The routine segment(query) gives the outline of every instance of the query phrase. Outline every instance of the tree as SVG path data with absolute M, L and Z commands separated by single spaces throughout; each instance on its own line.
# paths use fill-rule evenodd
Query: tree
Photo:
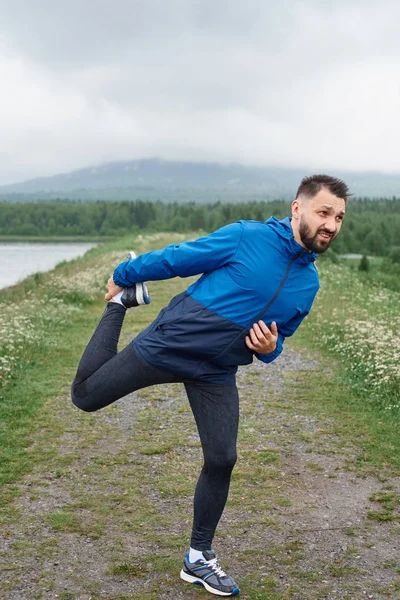
M 364 271 L 365 272 L 369 271 L 370 267 L 369 261 L 367 256 L 365 255 L 363 255 L 360 262 L 359 267 L 358 267 L 360 271 Z
M 400 246 L 393 246 L 390 251 L 389 256 L 392 262 L 399 264 L 400 264 Z

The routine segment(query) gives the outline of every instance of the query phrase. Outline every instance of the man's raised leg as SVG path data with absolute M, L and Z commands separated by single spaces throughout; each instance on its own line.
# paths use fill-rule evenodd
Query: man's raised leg
M 146 362 L 138 355 L 130 344 L 119 353 L 117 351 L 118 342 L 126 310 L 121 304 L 109 302 L 97 327 L 82 356 L 72 387 L 71 395 L 73 403 L 79 408 L 88 412 L 99 410 L 128 394 L 136 390 L 152 385 L 163 383 L 171 383 L 181 380 L 170 372 L 160 370 Z
M 78 385 L 86 379 L 117 354 L 118 343 L 122 326 L 126 311 L 126 308 L 120 304 L 108 302 L 103 314 L 89 342 L 86 347 L 79 363 L 75 379 L 72 386 Z

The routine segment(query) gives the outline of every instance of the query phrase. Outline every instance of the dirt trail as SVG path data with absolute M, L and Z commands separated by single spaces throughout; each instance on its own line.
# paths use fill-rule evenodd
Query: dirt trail
M 54 456 L 19 483 L 21 493 L 3 524 L 0 551 L 2 568 L 0 580 L 1 600 L 100 600 L 186 600 L 210 597 L 205 591 L 179 581 L 178 573 L 190 530 L 193 487 L 202 462 L 197 436 L 182 386 L 175 385 L 149 389 L 130 395 L 106 410 L 92 415 L 81 414 L 69 404 L 67 392 L 47 408 L 60 435 L 54 442 Z M 345 467 L 357 456 L 357 445 L 344 445 L 331 420 L 315 419 L 297 399 L 291 380 L 291 373 L 319 369 L 316 359 L 288 349 L 282 358 L 267 367 L 257 363 L 240 371 L 238 379 L 241 393 L 241 417 L 238 464 L 235 470 L 228 507 L 222 519 L 214 545 L 224 565 L 242 586 L 241 598 L 246 600 L 400 598 L 400 521 L 380 521 L 367 514 L 382 508 L 371 496 L 399 491 L 399 480 L 381 481 L 374 477 L 360 478 Z

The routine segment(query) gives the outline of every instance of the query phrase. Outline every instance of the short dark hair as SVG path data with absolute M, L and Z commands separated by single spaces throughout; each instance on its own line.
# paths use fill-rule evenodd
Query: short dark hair
M 303 178 L 296 194 L 296 199 L 300 196 L 304 196 L 311 199 L 319 193 L 323 189 L 327 190 L 331 193 L 339 198 L 341 198 L 346 202 L 348 197 L 352 195 L 349 191 L 349 188 L 343 180 L 323 174 L 315 174 L 317 175 L 307 176 Z

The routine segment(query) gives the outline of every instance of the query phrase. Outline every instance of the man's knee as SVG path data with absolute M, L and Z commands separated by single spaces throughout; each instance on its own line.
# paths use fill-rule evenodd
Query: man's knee
M 205 456 L 204 467 L 205 471 L 212 473 L 230 473 L 233 469 L 236 463 L 237 459 L 237 455 L 236 451 L 230 451 L 228 452 L 223 452 L 217 453 L 212 456 L 209 455 Z
M 86 412 L 93 412 L 97 410 L 97 407 L 93 405 L 93 402 L 91 402 L 90 396 L 84 395 L 79 395 L 77 392 L 77 386 L 73 385 L 71 391 L 71 395 L 72 403 L 78 408 Z

